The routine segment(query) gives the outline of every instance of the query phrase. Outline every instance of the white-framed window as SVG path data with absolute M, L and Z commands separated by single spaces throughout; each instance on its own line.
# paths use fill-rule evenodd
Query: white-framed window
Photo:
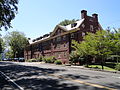
M 62 33 L 61 32 L 61 29 L 58 29 L 58 34 Z
M 65 53 L 64 51 L 64 57 L 68 56 L 67 55 L 66 51 Z
M 82 37 L 85 36 L 85 32 L 82 32 Z
M 71 33 L 71 38 L 74 38 L 74 33 Z
M 93 19 L 91 18 L 90 17 L 89 21 L 93 22 Z
M 59 48 L 60 50 L 61 45 L 59 44 L 57 44 L 57 48 Z
M 64 40 L 66 40 L 66 36 L 64 34 L 63 39 Z
M 90 25 L 90 31 L 94 31 L 93 25 Z
M 53 38 L 53 42 L 56 42 L 56 40 L 57 39 Z
M 58 42 L 61 41 L 61 37 L 57 37 L 57 40 Z
M 83 23 L 82 25 L 83 29 L 85 26 Z
M 58 52 L 58 58 L 61 58 L 61 52 Z
M 98 28 L 98 30 L 101 30 L 101 28 Z

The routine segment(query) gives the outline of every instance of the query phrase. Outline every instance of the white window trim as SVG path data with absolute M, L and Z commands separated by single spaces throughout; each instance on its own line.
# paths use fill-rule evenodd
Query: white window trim
M 82 32 L 82 37 L 85 36 L 85 32 Z
M 90 25 L 90 31 L 94 31 L 93 25 Z

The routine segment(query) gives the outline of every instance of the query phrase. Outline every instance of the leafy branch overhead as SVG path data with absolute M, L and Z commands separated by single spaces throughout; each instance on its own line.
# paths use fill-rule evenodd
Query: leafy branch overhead
M 18 0 L 0 0 L 0 30 L 3 26 L 6 30 L 11 27 L 11 20 L 13 20 L 14 19 L 16 14 L 17 14 L 18 8 L 17 9 Z

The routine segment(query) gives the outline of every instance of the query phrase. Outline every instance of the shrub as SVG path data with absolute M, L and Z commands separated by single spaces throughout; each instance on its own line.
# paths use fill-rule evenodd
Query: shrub
M 52 63 L 52 62 L 51 58 L 47 57 L 49 58 L 46 58 L 45 62 L 48 63 Z
M 115 67 L 116 70 L 120 71 L 120 64 L 117 64 Z
M 75 66 L 77 62 L 78 64 L 79 60 L 79 56 L 74 50 L 72 53 L 71 51 L 70 57 L 70 61 L 72 65 L 74 62 Z
M 37 62 L 37 60 L 35 59 L 30 59 L 26 61 L 30 62 Z
M 35 60 L 37 60 L 37 62 L 39 62 L 43 61 L 43 57 L 41 56 Z
M 61 60 L 56 60 L 54 63 L 58 65 L 61 65 L 62 64 Z
M 44 62 L 49 63 L 54 63 L 55 59 L 56 60 L 54 56 L 49 56 L 51 57 L 44 57 L 43 60 Z

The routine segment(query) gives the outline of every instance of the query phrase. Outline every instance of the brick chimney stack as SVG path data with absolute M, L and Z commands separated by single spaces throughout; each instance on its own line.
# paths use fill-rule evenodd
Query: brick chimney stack
M 93 16 L 91 17 L 95 18 L 96 22 L 98 22 L 98 14 L 95 13 L 91 15 Z
M 86 10 L 82 10 L 81 13 L 81 19 L 88 17 L 87 16 L 87 11 Z

